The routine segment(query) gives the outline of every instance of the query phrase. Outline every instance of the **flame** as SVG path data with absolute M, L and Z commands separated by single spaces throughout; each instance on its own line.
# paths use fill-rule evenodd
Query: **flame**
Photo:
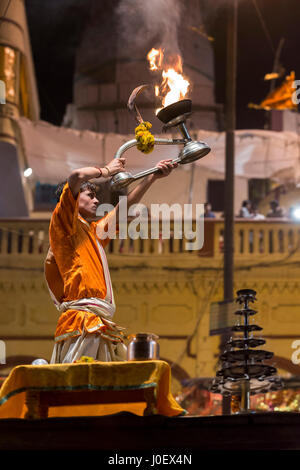
M 147 58 L 149 62 L 149 66 L 151 71 L 159 70 L 161 67 L 163 59 L 163 50 L 161 49 L 158 50 L 154 48 L 152 48 L 147 55 Z
M 158 49 L 152 48 L 147 55 L 147 58 L 149 62 L 150 71 L 161 71 L 161 75 L 162 79 L 160 84 L 155 84 L 155 95 L 162 98 L 162 107 L 167 106 L 184 98 L 187 94 L 190 83 L 182 74 L 182 60 L 179 54 L 171 57 L 166 60 L 163 49 Z M 157 113 L 161 108 L 155 111 Z
M 165 96 L 162 102 L 163 106 L 167 106 L 184 98 L 187 92 L 189 86 L 189 82 L 180 74 L 175 71 L 175 70 L 171 68 L 162 73 L 163 79 L 163 88 L 165 89 L 169 88 L 170 90 Z

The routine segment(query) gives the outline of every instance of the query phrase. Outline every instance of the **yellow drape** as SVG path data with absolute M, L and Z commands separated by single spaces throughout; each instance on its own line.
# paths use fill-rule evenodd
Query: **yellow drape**
M 0 418 L 24 418 L 26 410 L 25 399 L 25 393 L 29 390 L 45 391 L 56 390 L 107 390 L 112 388 L 116 390 L 124 390 L 144 388 L 152 384 L 156 385 L 157 407 L 157 413 L 166 416 L 177 416 L 185 412 L 178 404 L 170 392 L 170 382 L 171 372 L 169 366 L 165 361 L 138 361 L 105 363 L 99 362 L 71 364 L 61 364 L 37 366 L 18 366 L 13 369 L 0 390 Z M 60 407 L 49 408 L 49 417 L 58 416 L 94 416 L 115 413 L 122 411 L 130 411 L 139 415 L 143 414 L 145 403 L 121 404 L 110 405 L 91 405 Z

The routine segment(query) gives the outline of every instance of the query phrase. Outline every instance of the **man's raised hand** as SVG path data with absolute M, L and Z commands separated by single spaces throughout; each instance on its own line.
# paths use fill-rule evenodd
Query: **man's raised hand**
M 124 171 L 125 163 L 126 163 L 126 159 L 121 157 L 122 158 L 114 158 L 111 162 L 107 164 L 105 168 L 107 168 L 109 171 L 109 175 L 107 176 L 111 176 L 116 174 L 122 171 Z
M 154 175 L 156 179 L 165 177 L 169 175 L 172 171 L 172 170 L 178 166 L 178 163 L 176 162 L 172 163 L 172 159 L 164 159 L 166 160 L 162 160 L 156 164 L 156 167 L 160 169 L 160 171 L 154 174 Z

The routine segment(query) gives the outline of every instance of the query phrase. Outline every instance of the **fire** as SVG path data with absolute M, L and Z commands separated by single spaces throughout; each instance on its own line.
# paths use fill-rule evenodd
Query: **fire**
M 163 85 L 162 83 L 163 90 L 170 89 L 170 90 L 165 96 L 163 100 L 163 106 L 167 106 L 182 99 L 186 94 L 189 86 L 189 82 L 180 74 L 170 67 L 167 71 L 162 73 L 163 79 Z
M 151 71 L 159 70 L 161 67 L 163 59 L 163 53 L 162 49 L 157 50 L 157 49 L 152 48 L 149 52 L 147 56 L 147 58 L 149 62 L 149 66 Z
M 161 71 L 162 80 L 160 85 L 155 85 L 155 95 L 162 98 L 162 106 L 165 107 L 184 98 L 187 94 L 190 83 L 182 74 L 182 60 L 180 55 L 176 55 L 166 60 L 163 50 L 152 48 L 147 55 L 147 58 L 149 62 L 150 71 Z M 157 113 L 161 108 L 155 111 Z

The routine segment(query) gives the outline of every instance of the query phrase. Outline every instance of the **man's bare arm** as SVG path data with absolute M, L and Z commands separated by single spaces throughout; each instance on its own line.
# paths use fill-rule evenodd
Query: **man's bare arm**
M 137 187 L 128 194 L 127 199 L 127 206 L 128 208 L 134 204 L 137 204 L 141 200 L 143 196 L 155 181 L 158 179 L 168 176 L 174 168 L 175 168 L 179 165 L 176 163 L 170 163 L 173 161 L 171 159 L 163 160 L 156 165 L 161 171 L 147 176 L 143 180 Z M 116 209 L 116 213 L 118 217 L 119 204 L 117 204 Z
M 119 159 L 114 159 L 103 168 L 95 167 L 86 167 L 74 170 L 72 172 L 68 179 L 69 186 L 73 195 L 75 199 L 80 191 L 80 187 L 82 183 L 101 176 L 107 178 L 123 170 L 126 161 L 125 158 L 117 158 Z

